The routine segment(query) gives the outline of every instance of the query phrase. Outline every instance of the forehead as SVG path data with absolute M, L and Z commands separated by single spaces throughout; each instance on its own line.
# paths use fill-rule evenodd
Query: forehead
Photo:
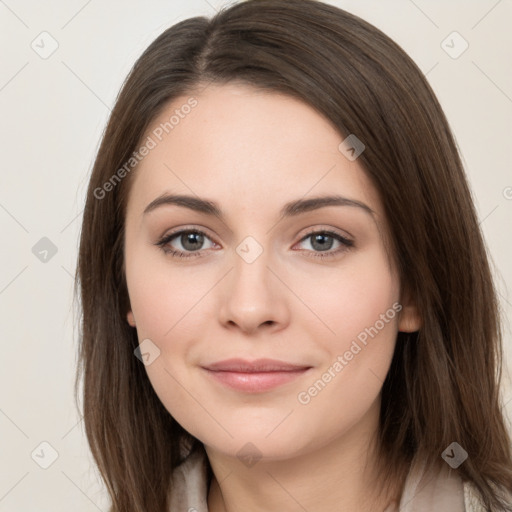
M 329 121 L 311 106 L 293 97 L 279 93 L 258 90 L 246 84 L 208 85 L 204 90 L 174 98 L 150 124 L 142 140 L 153 147 L 136 167 L 131 185 L 129 207 L 141 213 L 150 201 L 164 192 L 183 193 L 212 198 L 229 209 L 230 205 L 238 212 L 244 209 L 277 210 L 285 203 L 308 195 L 337 194 L 364 202 L 376 211 L 380 211 L 379 197 L 359 162 L 348 160 L 338 147 L 344 138 Z

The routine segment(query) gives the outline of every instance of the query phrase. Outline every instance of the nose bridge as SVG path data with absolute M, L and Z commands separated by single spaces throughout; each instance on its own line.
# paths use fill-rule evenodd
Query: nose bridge
M 237 248 L 233 263 L 234 268 L 231 273 L 232 289 L 233 294 L 237 294 L 241 301 L 246 297 L 255 300 L 269 293 L 269 287 L 272 284 L 269 282 L 270 266 L 269 250 L 265 250 L 258 254 L 256 254 L 254 246 L 246 243 L 242 243 Z
M 271 251 L 253 237 L 248 236 L 235 249 L 233 257 L 233 268 L 226 277 L 221 309 L 221 321 L 226 324 L 236 324 L 245 331 L 251 331 L 263 324 L 281 324 L 285 319 L 286 307 L 284 303 L 285 298 L 279 280 L 273 275 Z
M 264 249 L 262 245 L 257 242 L 252 237 L 248 237 L 236 247 L 234 259 L 234 267 L 230 277 L 231 283 L 231 296 L 236 298 L 241 307 L 245 308 L 248 312 L 257 308 L 261 308 L 262 303 L 267 305 L 272 294 L 270 288 L 276 283 L 271 283 L 269 277 L 270 272 L 269 267 L 271 263 L 270 252 L 268 248 Z

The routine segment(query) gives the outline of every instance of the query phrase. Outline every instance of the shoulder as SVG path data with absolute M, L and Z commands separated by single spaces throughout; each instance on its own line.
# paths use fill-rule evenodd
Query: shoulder
M 181 464 L 174 468 L 171 476 L 169 494 L 169 512 L 207 512 L 208 477 L 206 466 L 206 458 L 203 450 L 198 450 L 186 457 Z
M 462 480 L 457 471 L 450 468 L 446 465 L 441 463 L 433 469 L 426 471 L 424 462 L 414 461 L 411 467 L 405 483 L 399 507 L 399 512 L 429 512 L 434 509 L 438 512 L 489 512 L 481 501 L 480 496 L 474 485 L 470 482 Z M 512 495 L 504 494 L 506 498 L 512 499 Z
M 475 488 L 470 482 L 464 482 L 463 487 L 464 496 L 465 512 L 487 512 L 483 505 Z
M 480 496 L 474 485 L 470 482 L 464 482 L 464 498 L 466 507 L 465 512 L 488 512 L 488 510 L 481 501 Z M 512 511 L 512 492 L 508 491 L 504 488 L 491 484 L 495 491 L 496 495 L 510 507 L 506 509 Z
M 429 512 L 434 509 L 438 512 L 486 512 L 478 500 L 477 494 L 471 484 L 463 482 L 457 471 L 450 468 L 445 463 L 440 463 L 434 468 L 427 471 L 424 461 L 415 460 L 412 464 L 405 482 L 399 506 L 400 512 Z

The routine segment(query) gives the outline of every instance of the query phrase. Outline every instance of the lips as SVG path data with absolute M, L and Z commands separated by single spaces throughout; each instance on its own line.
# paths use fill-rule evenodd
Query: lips
M 203 368 L 209 376 L 216 382 L 240 392 L 253 393 L 257 393 L 267 391 L 292 381 L 304 374 L 312 367 L 308 366 L 292 364 L 287 362 L 270 359 L 260 359 L 252 361 L 248 361 L 240 359 L 230 359 L 210 364 Z

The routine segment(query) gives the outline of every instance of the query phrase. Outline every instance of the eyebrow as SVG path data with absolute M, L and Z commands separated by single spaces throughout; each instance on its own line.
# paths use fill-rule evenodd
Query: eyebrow
M 342 206 L 357 207 L 374 217 L 375 213 L 368 205 L 360 201 L 337 195 L 329 195 L 303 199 L 295 200 L 285 204 L 280 212 L 280 217 L 291 217 L 322 208 L 332 206 Z M 219 206 L 213 201 L 197 197 L 186 195 L 176 195 L 164 193 L 149 203 L 144 210 L 143 215 L 144 215 L 164 205 L 175 205 L 187 208 L 200 213 L 217 217 L 224 221 L 224 216 Z

